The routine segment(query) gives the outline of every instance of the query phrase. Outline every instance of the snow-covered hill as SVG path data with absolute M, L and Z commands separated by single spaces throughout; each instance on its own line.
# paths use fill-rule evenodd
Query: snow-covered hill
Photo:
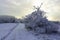
M 34 33 L 32 34 L 32 32 L 29 32 L 25 29 L 25 25 L 21 23 L 18 24 L 18 23 L 5 23 L 5 24 L 0 24 L 0 40 L 60 40 L 60 35 L 57 35 L 57 34 L 40 34 L 40 35 L 34 35 Z M 10 33 L 9 35 L 8 33 Z M 15 27 L 15 28 L 14 27 Z M 14 29 L 13 28 L 14 28 Z M 13 30 L 12 30 L 13 29 Z M 5 37 L 5 38 L 4 38 Z

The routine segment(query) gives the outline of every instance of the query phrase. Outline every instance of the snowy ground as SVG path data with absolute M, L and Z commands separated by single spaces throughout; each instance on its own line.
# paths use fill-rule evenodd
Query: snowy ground
M 60 35 L 57 35 L 57 34 L 51 34 L 49 35 L 49 34 L 40 34 L 40 35 L 36 36 L 30 32 L 29 32 L 25 29 L 25 25 L 21 23 L 18 24 L 17 23 L 6 23 L 6 24 L 0 24 L 0 40 L 60 40 Z M 14 28 L 14 30 L 11 31 L 12 28 Z M 10 32 L 10 34 L 7 36 L 7 34 Z M 14 27 L 15 27 L 15 28 Z M 10 31 L 11 31 L 11 32 Z M 5 38 L 4 38 L 5 37 Z
M 17 25 L 18 24 L 13 23 L 9 23 L 7 24 L 0 24 L 0 40 L 36 40 L 36 39 L 33 35 L 26 31 L 28 30 L 25 29 L 25 25 L 20 23 L 19 24 L 6 38 L 2 38 L 5 36 L 9 33 L 11 29 Z

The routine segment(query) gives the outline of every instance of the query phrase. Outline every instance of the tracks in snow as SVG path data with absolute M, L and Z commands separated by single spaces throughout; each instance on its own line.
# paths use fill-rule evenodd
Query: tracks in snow
M 10 30 L 8 34 L 1 38 L 1 40 L 5 40 L 13 31 L 19 24 L 18 22 L 16 25 L 17 26 L 15 26 Z

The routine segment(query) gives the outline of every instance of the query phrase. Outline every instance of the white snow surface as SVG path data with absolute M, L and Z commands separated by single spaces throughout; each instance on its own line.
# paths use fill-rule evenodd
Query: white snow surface
M 0 40 L 60 40 L 60 35 L 54 34 L 41 34 L 37 36 L 36 37 L 33 33 L 32 35 L 32 32 L 28 32 L 25 28 L 25 25 L 21 23 L 20 22 L 17 26 L 17 23 L 3 23 L 5 24 L 0 24 Z M 11 32 L 5 39 L 1 39 L 8 34 L 13 27 L 15 27 L 16 25 L 16 28 L 12 31 Z
M 9 36 L 4 39 L 3 40 L 36 40 L 38 39 L 33 36 L 35 35 L 33 35 L 25 29 L 25 25 L 20 23 L 19 24 L 9 35 L 8 35 Z M 0 40 L 2 40 L 2 39 L 5 35 L 6 36 L 13 27 L 17 25 L 16 23 L 9 23 L 5 24 L 0 24 Z

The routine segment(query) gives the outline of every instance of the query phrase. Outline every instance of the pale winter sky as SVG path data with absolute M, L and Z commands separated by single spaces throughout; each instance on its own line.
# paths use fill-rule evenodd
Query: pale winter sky
M 47 12 L 48 18 L 50 20 L 60 20 L 60 0 L 0 0 L 0 15 L 10 15 L 18 17 L 16 18 L 21 18 L 21 17 L 26 15 L 30 13 L 34 10 L 33 6 L 35 5 L 36 6 L 40 6 L 41 2 L 43 2 L 43 4 L 41 8 L 41 10 L 45 10 L 43 11 Z

